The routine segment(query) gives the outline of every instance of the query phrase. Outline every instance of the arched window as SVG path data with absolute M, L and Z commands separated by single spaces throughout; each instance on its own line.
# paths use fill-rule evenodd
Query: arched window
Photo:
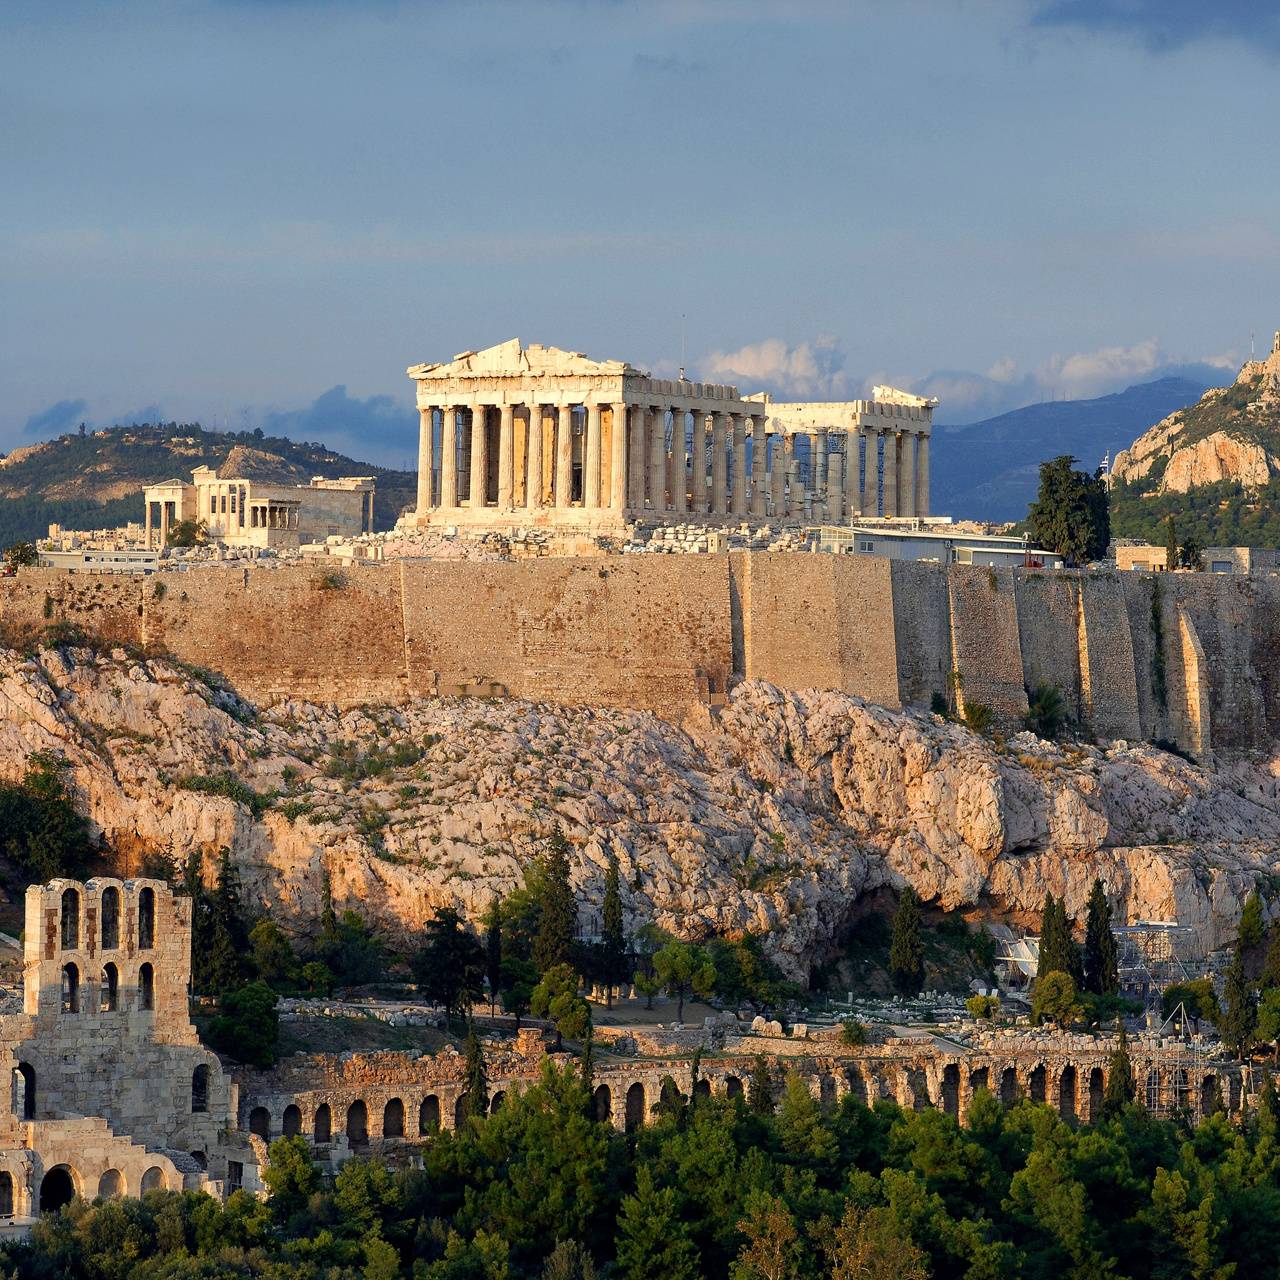
M 270 1135 L 270 1115 L 266 1108 L 260 1106 L 252 1109 L 249 1118 L 249 1132 L 267 1140 Z
M 140 1008 L 145 1011 L 154 1010 L 154 971 L 151 963 L 145 963 L 140 966 L 139 977 Z
M 14 1187 L 12 1174 L 7 1171 L 0 1171 L 0 1217 L 11 1218 L 14 1214 Z
M 346 1128 L 346 1134 L 348 1141 L 351 1145 L 362 1145 L 368 1141 L 368 1121 L 366 1104 L 361 1100 L 357 1100 L 349 1106 L 347 1113 Z
M 142 1194 L 156 1190 L 164 1190 L 166 1186 L 166 1179 L 163 1170 L 155 1165 L 145 1171 L 141 1179 L 140 1190 Z
M 120 894 L 118 889 L 113 886 L 109 886 L 103 890 L 101 897 L 101 945 L 103 950 L 119 948 L 120 904 Z
M 76 949 L 79 945 L 80 896 L 77 890 L 70 888 L 63 891 L 61 902 L 61 940 L 63 949 Z
M 404 1119 L 405 1115 L 403 1101 L 398 1098 L 393 1098 L 387 1102 L 384 1108 L 383 1125 L 383 1138 L 402 1138 L 404 1134 Z
M 100 1012 L 113 1012 L 118 1010 L 118 992 L 119 982 L 118 969 L 114 963 L 109 962 L 103 966 L 101 975 L 100 992 Z
M 321 1104 L 316 1112 L 313 1129 L 313 1141 L 318 1144 L 331 1142 L 331 1112 L 328 1104 Z
M 120 1171 L 113 1168 L 104 1172 L 99 1180 L 97 1193 L 100 1198 L 109 1200 L 121 1197 L 124 1189 L 123 1177 Z
M 153 888 L 147 887 L 141 890 L 138 901 L 138 945 L 140 949 L 151 949 L 154 945 L 155 919 L 155 896 Z
M 201 1063 L 194 1068 L 192 1076 L 191 1095 L 191 1109 L 193 1113 L 203 1113 L 208 1111 L 208 1094 L 209 1072 L 207 1064 Z
M 65 1165 L 56 1165 L 46 1173 L 41 1183 L 39 1198 L 39 1208 L 41 1213 L 55 1213 L 72 1200 L 75 1194 L 75 1184 L 70 1168 Z
M 34 1068 L 28 1063 L 22 1062 L 13 1071 L 13 1113 L 25 1120 L 34 1120 L 36 1116 L 36 1076 Z
M 285 1137 L 297 1135 L 301 1133 L 301 1112 L 298 1106 L 290 1103 L 284 1110 L 282 1120 L 282 1132 Z
M 63 1012 L 79 1013 L 79 972 L 77 966 L 71 962 L 63 967 L 62 976 L 62 1008 Z
M 418 1130 L 419 1136 L 425 1136 L 440 1130 L 440 1109 L 439 1098 L 435 1095 L 429 1095 L 422 1100 L 419 1110 L 419 1121 Z

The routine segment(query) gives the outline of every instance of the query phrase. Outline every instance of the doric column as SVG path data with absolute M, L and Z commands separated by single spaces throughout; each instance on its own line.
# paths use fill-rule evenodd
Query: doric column
M 526 473 L 526 509 L 540 508 L 543 504 L 542 474 L 543 470 L 543 410 L 541 405 L 528 405 L 528 423 L 526 443 L 527 464 Z
M 779 432 L 774 435 L 772 456 L 770 460 L 771 516 L 775 519 L 781 519 L 785 513 L 784 497 L 785 483 L 785 469 L 786 452 L 784 445 L 786 437 L 785 432 Z
M 915 503 L 916 471 L 915 460 L 915 442 L 917 437 L 914 432 L 904 431 L 900 436 L 902 456 L 901 463 L 901 492 L 900 515 L 913 517 L 917 514 Z
M 895 429 L 884 434 L 883 504 L 884 513 L 886 517 L 899 515 L 898 494 L 898 435 Z
M 828 499 L 823 496 L 827 488 L 828 435 L 825 429 L 810 437 L 810 483 L 813 494 L 812 501 L 812 517 L 816 522 L 825 523 L 827 516 Z
M 432 493 L 433 411 L 432 407 L 420 408 L 420 435 L 418 456 L 417 515 L 425 517 L 432 506 Z
M 797 507 L 802 505 L 802 496 L 798 479 L 798 459 L 795 448 L 795 435 L 789 433 L 784 436 L 783 444 L 784 462 L 784 489 L 783 494 L 785 514 L 789 516 L 796 514 Z
M 600 504 L 600 477 L 602 424 L 601 419 L 601 407 L 597 402 L 587 406 L 587 429 L 584 459 L 583 505 L 588 508 L 598 508 Z
M 688 507 L 688 449 L 686 433 L 686 410 L 672 408 L 672 444 L 670 458 L 670 485 L 671 511 L 678 513 L 685 513 Z
M 666 486 L 665 410 L 660 406 L 651 414 L 650 427 L 649 471 L 649 499 L 650 509 L 655 512 L 663 512 L 667 509 Z
M 692 511 L 702 514 L 708 511 L 707 493 L 706 446 L 706 414 L 700 410 L 695 410 L 693 417 L 692 448 Z
M 929 457 L 930 435 L 923 432 L 919 437 L 918 446 L 916 484 L 916 515 L 925 516 L 930 515 L 930 494 Z
M 456 508 L 458 504 L 457 461 L 457 408 L 451 405 L 442 407 L 442 424 L 440 506 L 444 508 Z
M 721 413 L 714 413 L 712 420 L 712 493 L 711 510 L 713 514 L 721 516 L 727 514 L 727 465 L 726 442 L 726 416 Z M 729 415 L 730 422 L 736 421 L 736 415 Z
M 752 417 L 752 490 L 751 509 L 753 517 L 766 518 L 768 506 L 766 484 L 767 440 L 765 417 L 761 416 Z
M 833 524 L 843 523 L 844 514 L 841 466 L 842 460 L 847 464 L 847 455 L 834 448 L 829 448 L 827 455 L 826 494 L 826 519 Z
M 560 508 L 570 507 L 571 497 L 573 443 L 572 438 L 572 405 L 558 405 L 557 410 L 557 418 L 555 464 L 555 507 Z
M 844 480 L 844 504 L 846 516 L 851 517 L 859 510 L 860 500 L 860 435 L 854 431 L 845 431 L 844 436 L 845 447 Z
M 486 507 L 488 465 L 487 442 L 487 406 L 480 404 L 474 404 L 471 410 L 471 445 L 469 493 L 469 504 L 472 509 Z
M 879 479 L 879 431 L 861 432 L 865 445 L 865 474 L 862 488 L 861 513 L 864 517 L 876 517 L 879 513 L 878 499 Z
M 746 421 L 743 415 L 735 414 L 731 416 L 733 451 L 731 509 L 734 515 L 741 516 L 747 513 L 746 470 Z
M 647 464 L 646 445 L 646 434 L 648 413 L 645 405 L 632 405 L 631 410 L 628 480 L 628 506 L 634 511 L 643 511 L 645 506 L 646 468 Z
M 497 506 L 503 510 L 511 510 L 513 505 L 514 479 L 514 412 L 512 404 L 504 403 L 500 410 Z
M 167 545 L 169 533 L 169 510 L 170 504 L 166 501 L 162 501 L 160 515 L 160 547 L 163 548 Z
M 148 550 L 152 548 L 152 519 L 153 505 L 152 501 L 148 499 L 145 504 L 145 545 Z
M 623 402 L 617 402 L 612 407 L 611 445 L 610 454 L 610 509 L 621 512 L 628 506 L 628 463 L 629 453 L 627 445 L 627 405 Z

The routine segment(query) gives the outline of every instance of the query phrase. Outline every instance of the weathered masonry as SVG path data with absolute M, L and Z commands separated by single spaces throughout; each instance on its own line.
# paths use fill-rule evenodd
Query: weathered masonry
M 914 515 L 928 512 L 928 445 L 934 401 L 885 387 L 875 387 L 875 399 L 841 404 L 771 404 L 764 395 L 742 397 L 735 386 L 655 378 L 623 361 L 603 361 L 514 339 L 483 351 L 463 352 L 449 362 L 411 366 L 420 417 L 418 500 L 412 524 L 493 527 L 539 526 L 590 531 L 620 530 L 634 521 L 732 522 L 798 519 L 840 522 L 855 515 Z

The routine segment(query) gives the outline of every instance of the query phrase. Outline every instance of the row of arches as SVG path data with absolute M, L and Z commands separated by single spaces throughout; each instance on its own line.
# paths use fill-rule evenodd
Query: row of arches
M 76 1014 L 89 1011 L 104 1013 L 121 1011 L 121 991 L 120 970 L 114 962 L 108 962 L 102 966 L 95 993 L 88 983 L 82 983 L 79 966 L 74 962 L 68 962 L 62 968 L 61 1008 L 64 1013 Z M 153 1011 L 155 1006 L 155 970 L 149 961 L 138 966 L 136 984 L 130 989 L 133 993 L 130 1003 L 135 1010 Z
M 115 950 L 121 947 L 122 899 L 120 889 L 110 884 L 102 890 L 99 896 L 99 925 L 98 944 L 102 950 Z M 82 895 L 80 889 L 69 887 L 62 891 L 60 906 L 60 937 L 62 950 L 78 950 L 87 932 L 82 921 Z M 136 912 L 136 938 L 138 949 L 151 950 L 155 944 L 156 899 L 154 888 L 144 887 L 138 893 Z
M 151 1166 L 142 1173 L 135 1188 L 129 1188 L 125 1173 L 116 1167 L 108 1168 L 89 1186 L 84 1186 L 84 1179 L 70 1164 L 60 1163 L 45 1171 L 32 1198 L 41 1214 L 57 1212 L 77 1195 L 113 1200 L 132 1193 L 143 1195 L 151 1191 L 168 1189 L 168 1179 L 161 1166 Z M 20 1209 L 14 1175 L 10 1170 L 0 1170 L 0 1219 L 13 1218 Z

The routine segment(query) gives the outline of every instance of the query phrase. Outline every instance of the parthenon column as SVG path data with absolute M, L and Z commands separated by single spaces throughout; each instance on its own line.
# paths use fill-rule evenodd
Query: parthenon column
M 583 505 L 589 508 L 599 508 L 600 502 L 601 429 L 601 407 L 597 402 L 587 406 L 587 430 L 584 460 Z
M 726 416 L 718 411 L 712 418 L 712 514 L 723 515 L 727 513 L 727 467 L 726 444 Z M 736 422 L 737 416 L 730 414 L 728 419 L 732 423 Z
M 567 508 L 571 503 L 572 465 L 573 448 L 572 427 L 572 406 L 566 404 L 557 406 L 557 417 L 555 467 L 555 491 L 554 500 L 556 508 Z
M 671 492 L 671 509 L 678 513 L 684 513 L 688 507 L 688 452 L 686 410 L 672 408 L 672 438 L 670 478 Z
M 425 515 L 432 506 L 432 493 L 433 409 L 428 407 L 420 409 L 420 435 L 418 457 L 417 508 L 419 515 Z M 150 509 L 148 503 L 148 530 L 150 523 Z
M 918 447 L 916 489 L 916 513 L 921 516 L 930 515 L 930 494 L 929 457 L 930 435 L 922 433 L 919 438 Z
M 851 517 L 859 510 L 860 502 L 860 434 L 853 431 L 845 431 L 844 436 L 845 467 L 844 474 L 845 513 Z
M 487 405 L 475 404 L 471 410 L 471 446 L 469 492 L 469 506 L 474 509 L 486 507 L 487 494 L 488 457 L 487 446 Z
M 886 517 L 899 515 L 898 496 L 898 434 L 894 429 L 884 433 L 883 508 Z
M 693 417 L 692 448 L 692 510 L 699 514 L 704 514 L 708 511 L 707 492 L 706 449 L 706 414 L 701 410 L 695 410 Z
M 865 474 L 862 488 L 861 513 L 864 517 L 875 517 L 879 515 L 878 493 L 879 483 L 879 432 L 869 431 L 861 433 L 865 444 Z
M 841 468 L 842 460 L 847 466 L 847 456 L 836 449 L 829 447 L 827 454 L 826 493 L 826 516 L 828 521 L 834 524 L 843 523 L 843 494 Z
M 514 475 L 513 463 L 514 453 L 514 411 L 511 403 L 504 403 L 500 410 L 497 506 L 503 510 L 509 510 L 513 507 Z
M 663 513 L 667 508 L 666 487 L 665 411 L 660 405 L 652 413 L 650 424 L 649 487 L 650 510 Z
M 153 505 L 152 501 L 148 499 L 145 503 L 145 545 L 148 550 L 152 548 L 152 521 Z M 419 499 L 422 493 L 419 489 Z M 423 510 L 420 505 L 419 510 Z
M 628 504 L 632 510 L 643 511 L 645 506 L 646 467 L 647 463 L 646 448 L 647 408 L 643 405 L 632 405 L 631 410 L 629 481 L 629 491 Z
M 543 410 L 541 405 L 528 405 L 528 426 L 526 440 L 527 466 L 526 473 L 526 509 L 535 509 L 543 506 L 543 487 L 542 483 L 543 461 Z
M 612 407 L 610 463 L 610 509 L 620 512 L 627 508 L 629 485 L 627 435 L 627 405 L 623 402 L 617 402 Z
M 772 455 L 770 460 L 771 514 L 774 519 L 781 519 L 785 513 L 784 500 L 785 478 L 785 433 L 776 433 L 774 437 Z
M 732 428 L 733 456 L 731 508 L 734 515 L 744 515 L 747 509 L 746 480 L 746 425 L 744 417 L 739 414 L 733 414 L 730 419 Z
M 789 516 L 795 515 L 798 509 L 803 510 L 803 497 L 799 483 L 799 462 L 795 447 L 795 434 L 787 433 L 783 440 L 784 464 L 784 512 Z
M 823 496 L 826 489 L 827 475 L 828 436 L 825 429 L 811 436 L 810 463 L 810 482 L 813 493 L 812 504 L 812 516 L 815 522 L 825 523 L 827 514 L 827 499 Z
M 915 506 L 915 448 L 916 434 L 905 430 L 900 436 L 902 455 L 900 515 L 913 517 L 917 514 Z
M 440 507 L 456 508 L 458 504 L 457 459 L 457 408 L 451 405 L 442 407 L 442 421 Z
M 751 508 L 753 516 L 763 518 L 767 516 L 766 470 L 767 454 L 767 436 L 764 416 L 752 417 L 752 489 Z

